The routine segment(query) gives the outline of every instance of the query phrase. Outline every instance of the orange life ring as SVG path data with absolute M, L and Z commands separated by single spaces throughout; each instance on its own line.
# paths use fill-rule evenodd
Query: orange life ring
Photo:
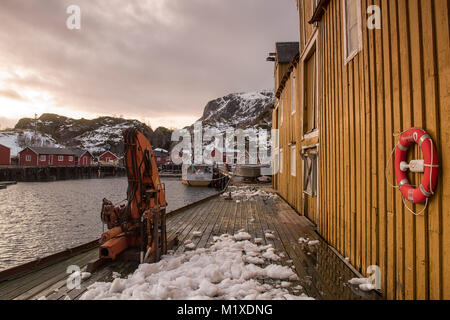
M 401 134 L 399 141 L 396 147 L 395 156 L 395 170 L 397 183 L 404 198 L 415 204 L 421 203 L 425 203 L 427 199 L 432 197 L 438 181 L 439 168 L 437 151 L 432 139 L 423 129 L 411 128 Z M 424 156 L 424 176 L 421 183 L 418 188 L 413 188 L 410 184 L 408 179 L 407 172 L 401 170 L 401 163 L 407 161 L 408 149 L 415 143 L 417 143 L 421 149 Z

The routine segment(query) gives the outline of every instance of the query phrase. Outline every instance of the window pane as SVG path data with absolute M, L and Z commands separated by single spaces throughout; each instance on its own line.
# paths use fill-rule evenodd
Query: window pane
M 279 159 L 280 167 L 280 173 L 283 173 L 283 149 L 280 149 L 280 161 Z
M 317 196 L 318 160 L 317 149 L 314 148 L 309 150 L 302 154 L 303 164 L 303 191 L 313 197 Z
M 295 113 L 296 111 L 296 79 L 294 74 L 292 77 L 291 89 L 292 97 L 292 113 Z
M 316 122 L 316 85 L 316 56 L 314 51 L 313 53 L 309 58 L 305 60 L 305 77 L 304 94 L 305 96 L 304 113 L 303 117 L 304 121 L 304 133 L 308 133 L 312 131 L 316 128 L 315 122 Z
M 294 145 L 291 149 L 291 175 L 295 177 L 296 175 L 296 148 Z
M 345 0 L 345 29 L 346 45 L 345 43 L 346 49 L 346 58 L 349 58 L 351 55 L 359 50 L 359 41 L 360 41 L 358 32 L 361 27 L 359 24 L 358 16 L 360 8 L 358 0 Z

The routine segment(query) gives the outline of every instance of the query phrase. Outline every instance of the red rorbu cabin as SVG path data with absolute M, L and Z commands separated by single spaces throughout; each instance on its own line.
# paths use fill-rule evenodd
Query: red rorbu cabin
M 93 165 L 93 158 L 92 154 L 88 151 L 84 150 L 80 150 L 74 150 L 75 154 L 76 152 L 76 165 L 81 166 L 89 166 Z
M 159 149 L 163 151 L 156 150 L 156 148 L 153 152 L 157 165 L 158 166 L 168 164 L 166 163 L 170 162 L 170 157 L 168 152 L 165 152 L 161 149 Z
M 10 148 L 0 144 L 0 165 L 10 165 L 11 163 L 11 155 Z
M 118 163 L 119 158 L 116 155 L 109 151 L 106 151 L 98 157 L 98 162 L 101 164 L 112 164 L 117 165 Z
M 19 153 L 19 165 L 24 166 L 76 166 L 76 153 L 74 150 L 58 148 L 38 147 L 27 147 Z

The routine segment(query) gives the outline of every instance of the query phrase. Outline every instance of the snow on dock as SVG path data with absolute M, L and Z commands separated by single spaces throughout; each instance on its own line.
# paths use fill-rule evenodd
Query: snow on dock
M 311 299 L 304 294 L 290 294 L 286 288 L 290 286 L 285 284 L 284 288 L 279 280 L 294 281 L 298 280 L 296 273 L 289 267 L 270 263 L 264 268 L 251 263 L 246 264 L 247 258 L 253 258 L 259 256 L 264 252 L 271 252 L 273 245 L 259 246 L 247 240 L 242 240 L 244 233 L 240 232 L 237 238 L 227 234 L 214 238 L 214 244 L 207 248 L 199 248 L 194 251 L 188 251 L 172 255 L 164 256 L 160 262 L 152 264 L 143 264 L 130 276 L 123 279 L 117 278 L 112 282 L 97 282 L 90 286 L 87 292 L 81 296 L 81 300 L 104 299 L 131 300 L 144 300 L 164 299 L 179 300 L 184 299 L 207 300 L 211 299 L 230 300 L 245 300 L 249 299 L 266 300 L 280 299 L 295 300 Z M 275 280 L 270 284 L 257 280 Z M 261 264 L 266 263 L 261 258 Z
M 358 275 L 323 242 L 314 230 L 314 225 L 306 218 L 298 214 L 285 202 L 270 190 L 259 187 L 234 187 L 229 190 L 232 194 L 232 200 L 227 200 L 229 192 L 169 215 L 167 222 L 168 239 L 178 236 L 179 244 L 159 263 L 140 265 L 122 261 L 116 261 L 99 270 L 81 282 L 81 288 L 67 289 L 67 276 L 64 267 L 71 264 L 78 264 L 83 272 L 89 258 L 99 254 L 95 249 L 61 264 L 61 267 L 51 266 L 24 276 L 0 283 L 0 299 L 91 299 L 310 299 L 375 299 L 379 296 L 374 292 L 360 290 L 354 279 Z M 299 239 L 309 239 L 305 243 Z

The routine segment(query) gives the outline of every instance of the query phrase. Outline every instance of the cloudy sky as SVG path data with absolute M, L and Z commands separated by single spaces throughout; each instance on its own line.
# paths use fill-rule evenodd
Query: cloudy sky
M 113 115 L 144 120 L 154 126 L 181 127 L 192 123 L 201 116 L 205 104 L 210 100 L 234 92 L 254 91 L 273 88 L 273 65 L 265 61 L 268 52 L 273 51 L 275 41 L 295 41 L 299 36 L 295 0 L 69 0 L 0 0 L 0 126 L 13 125 L 18 118 L 50 112 L 77 118 L 91 118 L 102 115 Z M 81 9 L 81 30 L 69 30 L 65 24 L 69 16 L 66 12 L 68 5 L 78 5 Z

